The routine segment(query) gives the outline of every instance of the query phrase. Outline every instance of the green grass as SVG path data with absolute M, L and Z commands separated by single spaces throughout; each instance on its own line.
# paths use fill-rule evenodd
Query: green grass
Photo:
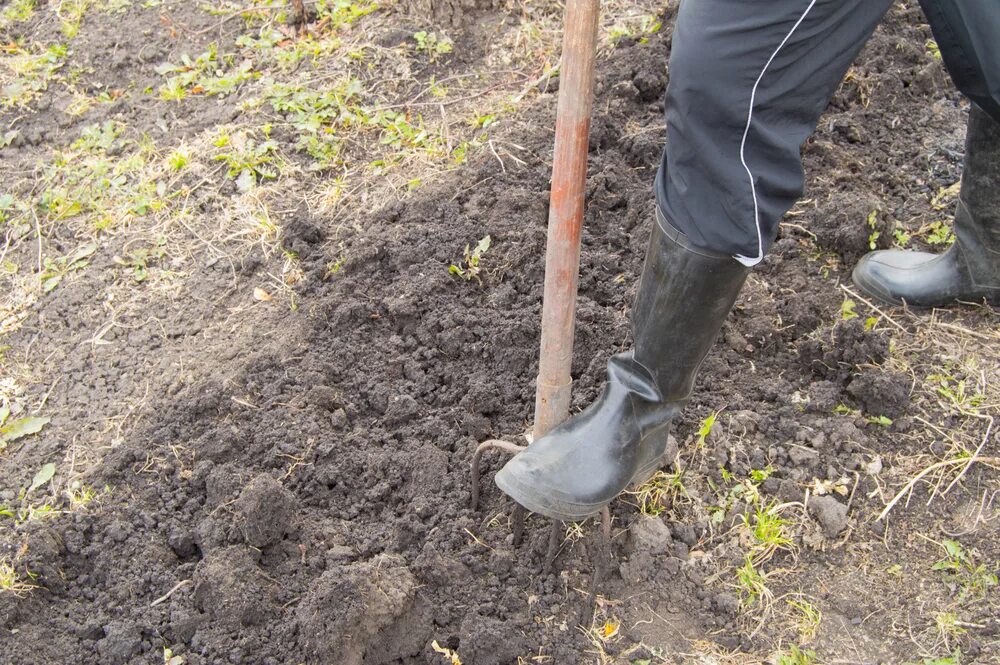
M 767 585 L 767 577 L 764 572 L 757 568 L 751 556 L 747 555 L 742 566 L 736 569 L 736 587 L 742 605 L 747 606 L 758 604 L 770 604 L 774 595 Z
M 690 498 L 684 486 L 684 472 L 667 473 L 663 471 L 657 471 L 651 478 L 633 492 L 639 504 L 640 511 L 644 514 L 652 516 L 657 516 L 682 501 L 689 501 Z
M 751 514 L 743 514 L 742 519 L 745 527 L 751 535 L 751 550 L 756 563 L 760 563 L 770 558 L 779 550 L 790 551 L 794 550 L 794 543 L 790 534 L 791 522 L 780 515 L 780 510 L 775 502 L 765 506 L 758 501 Z
M 14 565 L 12 561 L 5 557 L 0 557 L 0 594 L 11 594 L 18 597 L 22 597 L 38 587 L 25 579 L 33 580 L 34 576 L 29 571 L 22 575 Z
M 817 655 L 814 651 L 802 649 L 798 646 L 792 645 L 788 651 L 779 655 L 776 660 L 776 665 L 813 665 L 818 662 Z
M 35 0 L 12 0 L 9 4 L 0 11 L 0 32 L 6 31 L 16 23 L 25 21 L 32 17 L 36 4 Z
M 787 606 L 794 612 L 796 631 L 801 641 L 808 642 L 814 639 L 819 629 L 822 619 L 822 613 L 813 604 L 802 598 L 786 599 Z
M 998 586 L 998 576 L 995 570 L 991 570 L 984 564 L 977 561 L 973 554 L 966 550 L 958 541 L 947 539 L 939 543 L 947 555 L 932 566 L 932 570 L 943 572 L 947 580 L 957 583 L 960 589 L 960 597 L 983 598 L 994 587 Z

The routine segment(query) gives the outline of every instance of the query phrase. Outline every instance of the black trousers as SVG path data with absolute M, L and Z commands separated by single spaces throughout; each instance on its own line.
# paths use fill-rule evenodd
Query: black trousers
M 655 185 L 658 204 L 666 220 L 689 237 L 694 246 L 730 254 L 746 265 L 758 264 L 774 241 L 780 219 L 802 194 L 804 181 L 800 150 L 854 59 L 894 0 L 682 0 L 674 29 L 666 102 L 667 143 Z M 960 90 L 1000 122 L 1000 3 L 989 0 L 920 0 L 948 70 Z

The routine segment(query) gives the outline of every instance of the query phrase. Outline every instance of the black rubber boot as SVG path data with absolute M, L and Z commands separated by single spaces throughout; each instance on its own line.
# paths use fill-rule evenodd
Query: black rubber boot
M 642 483 L 663 464 L 670 421 L 689 399 L 697 372 L 750 270 L 729 256 L 709 253 L 690 246 L 686 237 L 668 224 L 658 212 L 646 257 L 632 317 L 635 350 L 613 356 L 608 365 L 608 380 L 602 395 L 589 408 L 565 421 L 510 460 L 495 477 L 498 487 L 527 509 L 562 521 L 577 521 L 597 513 L 631 483 Z
M 922 252 L 898 250 L 877 251 L 862 257 L 852 273 L 853 282 L 866 295 L 887 304 L 905 304 L 917 307 L 935 307 L 961 301 L 1000 303 L 1000 125 L 977 106 L 971 108 L 966 140 L 966 150 L 959 199 L 954 223 L 955 243 L 941 255 Z

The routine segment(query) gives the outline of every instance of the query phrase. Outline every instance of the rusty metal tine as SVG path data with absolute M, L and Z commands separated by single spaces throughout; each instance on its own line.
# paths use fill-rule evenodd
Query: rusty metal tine
M 556 520 L 552 520 L 549 536 L 547 549 L 544 566 L 545 572 L 551 572 L 558 552 L 560 537 L 563 532 L 563 522 Z
M 519 504 L 515 503 L 514 509 L 512 513 L 511 522 L 512 520 L 513 547 L 516 548 L 520 546 L 523 536 L 527 510 Z
M 595 566 L 587 605 L 581 618 L 580 625 L 585 626 L 591 626 L 596 608 L 596 598 L 601 586 L 608 575 L 610 567 L 611 549 L 611 518 L 609 509 L 606 505 L 601 512 L 601 525 L 597 539 L 596 556 L 592 557 Z
M 505 441 L 497 439 L 492 439 L 484 442 L 479 445 L 473 455 L 471 471 L 471 508 L 473 512 L 477 511 L 478 507 L 480 491 L 480 467 L 483 454 L 490 449 L 498 449 L 515 454 L 525 447 Z

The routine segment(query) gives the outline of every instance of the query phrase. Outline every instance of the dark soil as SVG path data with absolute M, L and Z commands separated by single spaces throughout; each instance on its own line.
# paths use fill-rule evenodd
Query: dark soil
M 234 292 L 252 286 L 262 266 L 208 269 L 200 297 L 164 319 L 165 333 L 119 331 L 119 346 L 82 345 L 103 316 L 90 308 L 86 278 L 46 299 L 12 343 L 33 339 L 59 351 L 49 362 L 65 376 L 47 398 L 55 426 L 100 429 L 87 418 L 104 402 L 146 399 L 138 426 L 117 442 L 108 438 L 102 464 L 88 473 L 88 483 L 113 489 L 97 509 L 7 528 L 0 542 L 37 576 L 38 589 L 21 599 L 0 596 L 0 663 L 158 663 L 166 646 L 187 663 L 443 663 L 431 642 L 458 652 L 466 665 L 509 664 L 545 655 L 548 663 L 598 662 L 597 648 L 577 626 L 592 586 L 596 528 L 563 542 L 554 571 L 542 570 L 549 525 L 533 516 L 521 548 L 512 547 L 508 502 L 489 481 L 503 459 L 487 456 L 482 511 L 470 511 L 469 465 L 474 448 L 483 438 L 516 436 L 525 430 L 533 406 L 554 96 L 548 93 L 509 124 L 509 139 L 523 147 L 523 167 L 487 156 L 347 231 L 301 209 L 284 217 L 284 245 L 302 257 L 305 275 L 296 312 L 233 313 Z M 891 244 L 893 224 L 929 218 L 928 198 L 958 178 L 965 107 L 923 47 L 929 34 L 914 6 L 897 7 L 866 50 L 804 151 L 809 191 L 764 264 L 755 272 L 701 372 L 694 398 L 674 429 L 693 489 L 709 505 L 708 482 L 773 467 L 760 491 L 777 501 L 800 501 L 813 480 L 850 479 L 851 494 L 812 498 L 797 560 L 779 553 L 777 562 L 798 572 L 792 589 L 777 575 L 775 594 L 802 591 L 817 599 L 834 628 L 817 645 L 830 659 L 899 663 L 922 656 L 891 622 L 889 613 L 914 602 L 921 590 L 882 573 L 906 547 L 934 555 L 934 546 L 911 535 L 944 518 L 945 504 L 914 501 L 893 530 L 871 523 L 887 497 L 863 465 L 909 446 L 911 376 L 881 367 L 890 355 L 890 328 L 839 318 L 848 270 L 869 245 L 868 213 L 879 209 L 879 246 Z M 645 44 L 625 38 L 599 65 L 574 358 L 574 408 L 582 408 L 599 393 L 608 356 L 630 345 L 628 315 L 652 219 L 651 183 L 663 140 L 662 102 L 672 18 L 666 15 L 663 30 Z M 613 571 L 603 587 L 599 615 L 621 619 L 621 635 L 601 646 L 610 660 L 683 662 L 693 639 L 753 652 L 788 637 L 784 625 L 748 623 L 727 572 L 745 556 L 727 527 L 738 523 L 741 508 L 731 507 L 720 526 L 691 506 L 651 519 L 626 500 L 614 503 Z M 493 238 L 480 283 L 458 280 L 447 271 L 462 246 L 488 233 Z M 64 444 L 44 436 L 34 449 L 11 456 L 10 486 L 23 485 L 38 458 Z M 998 662 L 984 628 L 959 637 L 967 662 Z M 136 62 L 112 58 L 105 83 L 147 85 Z M 995 531 L 968 538 L 986 562 L 1000 557 Z M 713 411 L 723 411 L 701 454 L 694 447 L 700 422 Z M 986 472 L 974 468 L 952 499 L 973 500 Z M 141 31 L 126 20 L 114 32 L 142 42 Z M 870 579 L 853 563 L 862 555 L 873 561 Z M 182 122 L 207 123 L 196 106 Z M 891 427 L 872 424 L 866 416 L 891 417 Z M 167 45 L 143 47 L 163 59 Z M 996 315 L 983 311 L 983 325 L 996 326 Z M 347 257 L 333 278 L 326 266 Z M 151 604 L 185 579 L 169 599 Z

